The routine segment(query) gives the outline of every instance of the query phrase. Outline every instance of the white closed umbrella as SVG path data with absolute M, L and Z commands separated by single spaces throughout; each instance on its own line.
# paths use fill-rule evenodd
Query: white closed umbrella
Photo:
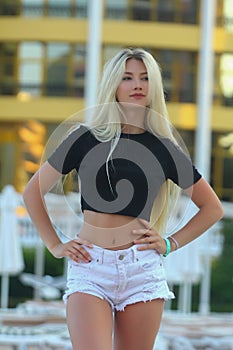
M 182 287 L 179 300 L 179 307 L 184 313 L 190 312 L 191 308 L 191 286 L 199 281 L 201 277 L 203 267 L 202 264 L 202 252 L 201 250 L 203 237 L 199 237 L 199 238 L 192 242 L 187 245 L 180 250 L 170 255 L 165 259 L 164 258 L 164 263 L 166 270 L 167 279 L 170 284 L 178 284 Z M 178 213 L 177 211 L 177 217 L 174 217 L 171 223 L 171 227 L 173 225 L 176 231 L 189 221 L 198 211 L 197 207 L 193 204 L 191 200 L 184 197 L 180 198 Z
M 0 210 L 1 208 L 0 217 L 0 263 L 1 285 L 1 308 L 8 308 L 9 290 L 9 275 L 15 275 L 22 271 L 24 267 L 24 263 L 22 250 L 19 237 L 17 230 L 17 224 L 16 209 L 18 205 L 18 195 L 14 189 L 12 185 L 7 185 L 3 190 L 0 199 Z

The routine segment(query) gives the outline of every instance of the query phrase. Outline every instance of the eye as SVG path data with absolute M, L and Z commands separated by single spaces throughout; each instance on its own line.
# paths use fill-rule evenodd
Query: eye
M 129 76 L 125 76 L 121 79 L 124 81 L 131 80 L 131 77 Z
M 144 81 L 148 81 L 149 80 L 148 76 L 144 76 L 146 77 L 142 77 L 143 82 Z

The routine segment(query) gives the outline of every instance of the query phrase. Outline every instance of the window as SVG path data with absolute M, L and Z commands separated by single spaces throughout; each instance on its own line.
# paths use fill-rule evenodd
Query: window
M 19 67 L 17 77 L 19 89 L 17 92 L 22 93 L 21 96 L 29 95 L 30 96 L 69 96 L 84 97 L 85 75 L 86 49 L 85 44 L 72 45 L 67 43 L 63 43 L 51 42 L 46 44 L 38 42 L 24 42 L 19 45 L 18 54 L 19 52 L 18 65 Z M 4 69 L 10 74 L 12 68 L 10 65 L 10 60 L 7 60 Z M 3 88 L 0 83 L 1 91 Z M 16 82 L 13 86 L 16 87 Z
M 106 3 L 106 8 L 105 17 L 108 19 L 126 19 L 127 17 L 127 0 L 107 0 Z
M 103 47 L 103 63 L 104 63 L 110 59 L 122 49 L 121 47 L 117 46 L 108 46 L 110 45 Z
M 168 22 L 172 22 L 175 21 L 175 6 L 176 4 L 174 0 L 169 0 L 165 1 L 163 0 L 158 0 L 157 3 L 157 17 L 158 21 Z
M 233 106 L 233 53 L 225 53 L 223 54 L 215 54 L 214 59 L 214 82 L 213 93 L 214 103 L 223 105 L 228 106 Z
M 14 95 L 16 92 L 16 86 L 17 78 L 16 74 L 17 68 L 16 60 L 17 56 L 17 44 L 15 43 L 4 43 L 0 44 L 0 94 L 3 95 Z
M 185 146 L 186 146 L 191 158 L 194 159 L 194 148 L 195 138 L 195 134 L 193 130 L 179 129 L 178 132 L 180 136 L 185 144 Z
M 42 61 L 43 55 L 43 45 L 38 42 L 24 42 L 19 45 L 19 71 L 18 75 L 19 87 L 20 92 L 25 92 L 31 95 L 37 96 L 42 94 L 43 71 Z
M 161 0 L 157 0 L 157 6 L 156 13 L 157 11 L 157 16 L 156 16 L 158 21 L 167 22 L 173 22 L 182 23 L 193 24 L 197 23 L 198 19 L 199 0 L 165 0 L 167 1 Z
M 47 47 L 47 54 L 46 77 L 46 95 L 51 96 L 68 96 L 68 89 L 69 67 L 70 45 L 65 43 L 49 43 Z
M 228 53 L 230 54 L 225 53 L 220 56 L 220 60 L 219 65 L 220 63 L 219 72 L 220 74 L 219 79 L 219 83 L 222 97 L 223 101 L 222 101 L 224 105 L 231 106 L 233 106 L 233 54 Z
M 74 51 L 72 66 L 72 70 L 71 74 L 72 78 L 71 86 L 71 90 L 70 92 L 72 96 L 81 97 L 85 96 L 84 95 L 85 77 L 86 49 L 85 45 L 79 45 L 75 46 Z
M 48 0 L 48 14 L 49 16 L 58 17 L 70 17 L 71 15 L 71 6 L 70 0 Z
M 21 152 L 20 146 L 18 142 L 18 137 L 17 128 L 15 124 L 11 122 L 9 122 L 5 121 L 1 121 L 0 130 L 0 189 L 7 185 L 11 184 L 13 185 L 17 184 L 17 178 L 20 178 L 22 175 L 19 170 L 20 160 L 20 150 Z
M 232 4 L 232 0 L 224 0 L 223 3 L 223 24 L 224 28 L 231 32 L 233 31 L 233 19 Z
M 88 0 L 75 0 L 75 17 L 82 18 L 87 18 L 88 6 Z
M 22 0 L 21 7 L 21 14 L 26 17 L 39 17 L 43 15 L 43 0 Z
M 0 16 L 13 16 L 18 15 L 19 7 L 17 5 L 17 0 L 1 0 L 0 3 Z
M 88 0 L 21 0 L 21 14 L 26 17 L 37 17 L 41 16 L 62 17 L 72 17 L 87 18 L 87 10 Z M 1 6 L 0 9 L 1 11 Z
M 195 61 L 195 56 L 191 52 L 183 51 L 179 51 L 181 52 L 177 52 L 177 60 L 179 64 L 177 68 L 177 82 L 178 98 L 179 102 L 193 102 L 195 99 L 195 88 L 196 84 L 195 79 L 196 74 Z
M 133 11 L 132 18 L 135 20 L 139 20 L 146 21 L 150 20 L 151 12 L 151 1 L 149 0 L 134 0 L 132 6 L 132 13 Z
M 194 102 L 195 98 L 196 75 L 195 54 L 191 52 L 185 51 L 163 50 L 154 51 L 153 54 L 158 61 L 162 69 L 162 74 L 166 100 L 176 102 Z
M 180 4 L 179 13 L 177 17 L 179 16 L 180 18 L 180 22 L 190 24 L 194 24 L 198 22 L 198 1 L 196 0 L 180 0 Z
M 212 148 L 213 152 L 212 173 L 212 178 L 213 186 L 215 190 L 219 197 L 223 200 L 229 201 L 233 202 L 233 133 L 223 134 L 218 132 L 214 132 L 212 136 Z

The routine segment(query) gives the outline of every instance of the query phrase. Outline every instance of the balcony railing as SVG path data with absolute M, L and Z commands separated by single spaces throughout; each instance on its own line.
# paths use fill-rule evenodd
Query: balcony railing
M 104 17 L 107 19 L 124 20 L 147 21 L 170 22 L 192 24 L 198 23 L 199 19 L 198 8 L 198 2 L 194 5 L 185 9 L 174 5 L 166 7 L 161 3 L 159 2 L 155 5 L 151 3 L 142 1 L 138 1 L 132 4 L 126 2 L 124 3 L 106 4 L 104 11 Z M 28 4 L 22 4 L 15 5 L 5 2 L 0 5 L 0 16 L 15 16 L 19 15 L 27 17 L 39 17 L 43 16 L 60 17 L 70 17 L 87 18 L 88 14 L 88 7 L 87 2 L 75 4 L 71 2 L 69 5 L 44 3 L 40 5 L 32 3 Z

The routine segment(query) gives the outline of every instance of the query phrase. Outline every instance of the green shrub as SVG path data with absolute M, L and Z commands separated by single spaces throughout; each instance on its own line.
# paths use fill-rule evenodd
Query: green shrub
M 212 265 L 211 280 L 211 311 L 218 312 L 233 312 L 233 293 L 232 295 L 233 287 L 233 258 L 232 260 L 233 252 L 233 220 L 228 219 L 224 220 L 223 227 L 224 240 L 223 249 L 221 256 L 214 260 Z

